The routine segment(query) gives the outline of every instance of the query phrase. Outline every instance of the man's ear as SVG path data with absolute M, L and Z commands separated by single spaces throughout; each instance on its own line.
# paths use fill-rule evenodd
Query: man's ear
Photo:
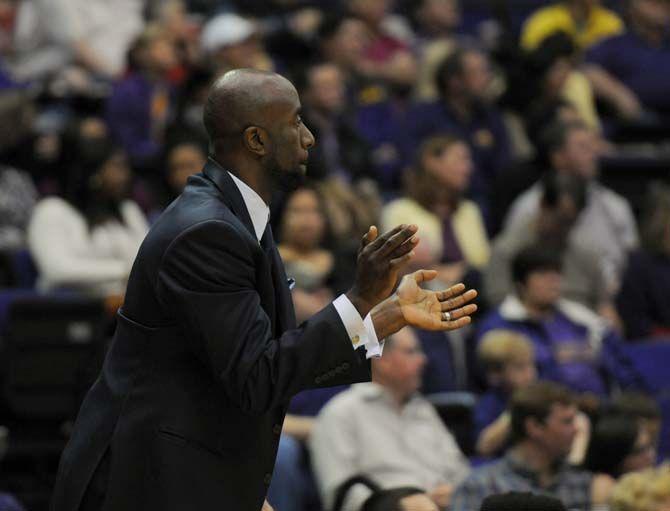
M 269 148 L 270 141 L 267 132 L 262 128 L 254 126 L 250 126 L 244 130 L 243 135 L 244 143 L 247 149 L 258 156 L 264 156 L 268 154 L 270 147 Z
M 531 439 L 537 437 L 541 432 L 544 425 L 534 417 L 527 417 L 524 422 L 524 426 L 526 431 L 526 437 Z

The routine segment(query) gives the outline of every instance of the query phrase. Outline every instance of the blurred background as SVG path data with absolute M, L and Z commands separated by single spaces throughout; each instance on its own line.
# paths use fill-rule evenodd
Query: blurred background
M 201 168 L 209 155 L 201 114 L 210 82 L 224 71 L 246 66 L 287 75 L 301 93 L 304 122 L 316 136 L 305 185 L 274 200 L 271 219 L 288 274 L 297 281 L 293 294 L 298 321 L 305 320 L 351 286 L 359 237 L 374 223 L 384 230 L 401 223 L 417 223 L 422 238 L 411 267 L 437 269 L 436 289 L 461 281 L 480 290 L 478 315 L 469 329 L 446 334 L 405 329 L 387 341 L 385 356 L 375 367 L 376 385 L 303 392 L 294 398 L 284 427 L 269 499 L 277 511 L 408 509 L 407 498 L 418 495 L 437 508 L 473 511 L 487 494 L 512 489 L 543 492 L 563 499 L 570 508 L 657 511 L 670 503 L 668 467 L 652 468 L 670 455 L 670 21 L 669 0 L 0 0 L 0 511 L 47 510 L 59 458 L 85 392 L 98 375 L 136 252 L 150 225 Z M 567 458 L 575 472 L 544 482 L 492 461 L 522 458 L 534 452 L 526 464 L 540 473 Z M 547 403 L 574 409 L 563 437 L 549 430 L 554 411 Z M 642 482 L 653 479 L 661 489 L 654 494 Z M 637 480 L 624 476 L 642 470 L 652 471 Z M 562 385 L 545 389 L 536 379 Z M 481 472 L 493 466 L 508 472 Z

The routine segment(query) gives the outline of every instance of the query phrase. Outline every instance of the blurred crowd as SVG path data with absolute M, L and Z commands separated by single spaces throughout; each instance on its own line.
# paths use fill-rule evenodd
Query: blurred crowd
M 277 511 L 477 510 L 488 495 L 516 491 L 558 497 L 568 509 L 667 511 L 670 507 L 670 475 L 657 452 L 663 428 L 657 394 L 626 351 L 634 343 L 664 343 L 670 337 L 670 1 L 666 0 L 459 0 L 0 0 L 0 294 L 21 288 L 39 293 L 76 293 L 103 301 L 111 328 L 137 250 L 151 224 L 209 158 L 202 116 L 208 86 L 220 73 L 243 67 L 275 71 L 289 77 L 301 95 L 303 120 L 318 140 L 310 152 L 306 183 L 275 198 L 270 219 L 288 275 L 296 281 L 293 296 L 298 321 L 305 320 L 350 286 L 360 237 L 371 224 L 385 230 L 402 223 L 417 223 L 421 240 L 408 271 L 427 267 L 438 270 L 437 289 L 462 281 L 480 291 L 479 312 L 470 330 L 446 334 L 406 329 L 386 340 L 383 357 L 374 363 L 374 383 L 302 393 L 293 399 L 284 427 L 269 499 Z M 24 509 L 10 493 L 0 493 L 0 511 Z M 463 427 L 462 409 L 470 410 L 472 420 Z M 0 459 L 8 431 L 0 429 Z

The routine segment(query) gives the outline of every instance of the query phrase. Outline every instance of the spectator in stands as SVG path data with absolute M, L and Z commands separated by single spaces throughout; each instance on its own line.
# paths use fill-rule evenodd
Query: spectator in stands
M 385 487 L 412 485 L 424 489 L 441 509 L 447 508 L 454 487 L 460 483 L 469 471 L 468 463 L 450 433 L 444 426 L 433 407 L 417 393 L 421 380 L 421 373 L 426 361 L 413 331 L 407 328 L 386 341 L 383 356 L 374 365 L 375 383 L 357 385 L 335 397 L 319 414 L 310 441 L 313 465 L 325 507 L 331 509 L 337 488 L 353 475 L 363 475 Z M 343 509 L 359 511 L 371 492 L 368 488 L 357 486 L 351 489 Z
M 642 248 L 630 255 L 622 281 L 621 289 L 617 299 L 617 306 L 625 328 L 626 338 L 631 339 L 640 339 L 650 337 L 670 337 L 670 298 L 667 291 L 670 287 L 670 187 L 656 183 L 650 190 L 641 225 Z
M 167 206 L 171 202 L 180 194 L 186 185 L 186 181 L 188 177 L 201 171 L 207 161 L 207 147 L 196 137 L 186 137 L 183 139 L 174 141 L 168 149 L 165 157 L 167 169 L 165 178 L 167 186 L 166 198 L 163 202 L 163 206 Z
M 462 20 L 461 8 L 459 0 L 419 0 L 411 6 L 411 16 L 416 26 L 417 37 L 425 42 L 431 42 L 446 39 L 451 39 Z
M 535 381 L 537 377 L 533 345 L 531 340 L 525 336 L 514 331 L 494 330 L 483 337 L 477 348 L 479 366 L 485 375 L 489 390 L 479 397 L 474 414 L 477 453 L 483 456 L 494 456 L 504 448 L 509 436 L 510 426 L 510 416 L 507 410 L 509 399 L 514 392 L 526 387 Z
M 401 186 L 406 165 L 404 150 L 406 143 L 406 122 L 407 116 L 412 106 L 409 90 L 395 88 L 392 92 L 364 104 L 360 104 L 356 110 L 356 125 L 361 137 L 368 143 L 370 156 L 371 173 L 383 191 L 392 196 L 397 193 Z
M 296 282 L 292 294 L 297 322 L 302 322 L 326 306 L 333 298 L 333 291 L 329 286 L 336 264 L 336 259 L 331 251 L 324 248 L 324 243 L 327 232 L 327 220 L 322 199 L 316 189 L 306 186 L 297 189 L 285 198 L 286 204 L 281 216 L 278 249 L 284 263 L 286 274 Z
M 125 0 L 110 2 L 103 0 L 68 0 L 54 4 L 66 5 L 70 4 L 76 9 L 78 26 L 74 33 L 80 35 L 75 45 L 75 61 L 95 75 L 106 77 L 109 79 L 121 76 L 126 69 L 127 62 L 126 55 L 133 42 L 141 33 L 145 25 L 144 10 L 146 2 L 142 0 Z
M 543 136 L 548 131 L 547 127 L 557 122 L 582 122 L 579 112 L 569 103 L 565 100 L 546 105 L 546 109 L 540 109 L 522 120 L 519 114 L 519 110 L 509 105 L 514 109 L 507 112 L 507 121 L 512 120 L 510 133 L 514 133 L 516 159 L 496 178 L 494 185 L 495 193 L 491 200 L 492 220 L 492 234 L 498 234 L 502 228 L 505 219 L 511 206 L 518 197 L 529 188 L 540 180 L 551 166 L 550 159 Z M 519 124 L 513 126 L 518 120 Z
M 414 97 L 421 101 L 435 101 L 440 97 L 435 82 L 436 72 L 440 64 L 451 54 L 456 50 L 460 38 L 456 32 L 462 20 L 460 0 L 421 0 L 412 4 L 411 16 L 416 26 L 417 38 L 415 45 L 415 50 L 418 56 L 418 69 L 413 92 Z
M 510 491 L 531 492 L 559 498 L 569 509 L 588 509 L 591 504 L 603 504 L 608 497 L 600 492 L 598 483 L 591 473 L 571 466 L 565 462 L 576 434 L 575 418 L 577 414 L 577 408 L 569 391 L 562 386 L 549 382 L 537 382 L 514 393 L 510 404 L 511 446 L 502 459 L 474 470 L 471 474 L 455 491 L 451 504 L 451 511 L 471 511 L 479 508 L 486 497 L 503 489 Z
M 421 141 L 432 135 L 448 133 L 457 135 L 467 141 L 471 149 L 475 166 L 475 172 L 472 177 L 469 193 L 482 207 L 488 204 L 490 189 L 493 180 L 500 170 L 507 166 L 509 154 L 509 143 L 506 129 L 499 112 L 490 102 L 489 95 L 491 76 L 488 57 L 481 51 L 472 48 L 456 51 L 442 62 L 436 73 L 436 82 L 440 95 L 440 101 L 421 104 L 410 112 L 408 120 L 408 144 L 406 154 L 413 154 Z
M 470 149 L 464 140 L 453 136 L 433 136 L 424 141 L 417 152 L 416 164 L 407 176 L 406 197 L 395 200 L 385 205 L 382 211 L 382 226 L 411 222 L 420 226 L 422 242 L 416 249 L 416 256 L 413 264 L 438 270 L 438 279 L 448 285 L 465 279 L 472 283 L 478 281 L 478 272 L 484 268 L 489 258 L 489 244 L 481 212 L 477 205 L 464 197 L 474 170 Z
M 628 252 L 636 247 L 638 243 L 637 229 L 630 205 L 625 199 L 597 181 L 598 161 L 600 147 L 596 135 L 583 123 L 558 121 L 549 126 L 543 136 L 552 173 L 577 176 L 587 183 L 586 205 L 570 235 L 571 240 L 576 244 L 583 247 L 590 247 L 598 253 L 603 265 L 609 288 L 613 292 L 618 288 L 620 277 Z M 536 215 L 540 208 L 542 193 L 542 185 L 538 182 L 518 197 L 511 207 L 505 222 L 505 230 L 516 230 L 527 223 L 527 219 Z
M 141 32 L 143 23 L 142 14 L 143 2 L 139 0 L 122 0 L 111 3 L 104 0 L 72 0 L 53 2 L 48 0 L 6 2 L 12 4 L 0 31 L 0 37 L 4 42 L 1 52 L 6 59 L 9 72 L 17 82 L 46 81 L 58 75 L 81 93 L 86 93 L 92 82 L 86 72 L 98 77 L 109 79 L 120 75 L 125 67 L 125 55 L 130 42 Z M 125 15 L 118 16 L 119 11 Z
M 51 197 L 41 200 L 36 207 L 28 228 L 28 244 L 40 274 L 39 285 L 41 289 L 49 290 L 67 288 L 100 296 L 119 295 L 124 292 L 126 281 L 139 246 L 148 229 L 146 219 L 136 203 L 127 199 L 132 175 L 124 153 L 104 138 L 81 138 L 74 157 L 77 166 L 70 171 L 66 199 Z
M 612 493 L 610 504 L 611 511 L 670 511 L 670 464 L 665 464 L 657 468 L 651 468 L 643 471 L 631 473 L 624 476 L 615 487 Z
M 321 62 L 305 66 L 303 83 L 300 88 L 303 101 L 303 109 L 302 116 L 305 122 L 320 141 L 310 154 L 309 167 L 310 178 L 321 179 L 338 176 L 346 181 L 354 181 L 372 173 L 369 158 L 369 148 L 350 119 L 346 110 L 345 84 L 342 74 L 336 65 L 328 62 Z
M 134 166 L 143 170 L 153 170 L 163 149 L 166 127 L 173 113 L 174 105 L 173 92 L 167 78 L 169 73 L 177 64 L 175 49 L 172 40 L 162 28 L 156 25 L 149 25 L 135 42 L 129 52 L 130 73 L 115 84 L 106 106 L 107 121 L 112 135 L 128 154 Z
M 242 68 L 252 68 L 269 71 L 274 70 L 274 63 L 265 50 L 262 39 L 254 23 L 233 13 L 222 13 L 210 19 L 203 28 L 201 38 L 201 49 L 203 56 L 215 75 L 220 75 L 231 69 Z
M 199 26 L 189 15 L 186 4 L 183 0 L 168 0 L 155 4 L 155 16 L 156 20 L 173 41 L 180 66 L 173 72 L 171 77 L 173 82 L 181 83 L 185 79 L 190 68 L 194 66 L 199 57 Z
M 568 33 L 578 48 L 586 49 L 604 38 L 618 34 L 624 30 L 624 24 L 620 17 L 613 11 L 601 5 L 601 0 L 562 0 L 548 6 L 540 8 L 527 19 L 522 29 L 521 44 L 527 50 L 531 50 L 539 46 L 544 39 L 559 31 Z
M 595 473 L 606 474 L 615 479 L 629 472 L 642 470 L 654 466 L 656 459 L 656 445 L 648 430 L 634 417 L 625 415 L 605 415 L 598 420 L 593 428 L 583 464 L 585 469 Z
M 612 295 L 608 288 L 604 272 L 597 253 L 588 247 L 579 245 L 571 235 L 584 209 L 586 200 L 586 187 L 584 181 L 577 177 L 570 175 L 552 173 L 544 176 L 541 182 L 542 194 L 539 210 L 534 214 L 524 219 L 525 223 L 518 223 L 509 227 L 494 240 L 490 262 L 484 273 L 484 289 L 486 298 L 490 305 L 498 306 L 506 296 L 514 290 L 514 286 L 511 275 L 511 261 L 520 250 L 528 246 L 540 243 L 554 251 L 561 261 L 562 284 L 561 297 L 577 302 L 611 320 L 617 320 Z
M 413 55 L 409 50 L 413 36 L 410 26 L 403 17 L 392 14 L 390 10 L 392 4 L 391 0 L 347 0 L 346 5 L 350 13 L 364 23 L 368 32 L 368 37 L 363 52 L 364 58 L 362 72 L 368 76 L 381 79 L 385 82 L 396 85 L 406 85 L 411 87 L 416 76 L 416 62 Z
M 670 68 L 670 4 L 664 0 L 629 0 L 628 4 L 630 22 L 625 32 L 605 40 L 587 52 L 585 70 L 597 95 L 610 104 L 625 118 L 639 118 L 645 110 L 666 115 L 670 113 L 670 96 L 666 93 L 670 88 L 670 74 L 664 71 Z
M 373 80 L 365 75 L 365 57 L 364 53 L 368 38 L 368 32 L 363 22 L 355 17 L 347 16 L 326 15 L 319 27 L 317 35 L 319 48 L 322 60 L 334 63 L 339 69 L 344 79 L 346 91 L 346 96 L 349 102 L 358 103 L 363 95 L 373 95 L 371 99 L 366 98 L 366 102 L 379 101 L 383 96 L 383 91 L 378 87 L 370 88 L 372 92 L 366 91 L 366 87 Z
M 627 391 L 616 394 L 610 401 L 609 405 L 608 412 L 612 414 L 634 417 L 649 434 L 654 445 L 658 444 L 659 436 L 662 424 L 662 416 L 659 404 L 651 397 L 647 394 Z
M 491 312 L 480 324 L 477 339 L 482 339 L 487 332 L 502 329 L 521 333 L 532 339 L 540 377 L 560 382 L 579 392 L 589 392 L 601 397 L 607 395 L 611 386 L 615 384 L 627 388 L 643 388 L 643 383 L 622 350 L 620 339 L 602 318 L 580 304 L 560 298 L 562 282 L 560 256 L 550 247 L 541 245 L 527 247 L 514 257 L 512 264 L 512 277 L 515 288 L 495 311 Z
M 488 239 L 482 215 L 476 203 L 464 197 L 474 168 L 469 147 L 463 140 L 453 136 L 434 136 L 423 142 L 417 153 L 415 165 L 405 173 L 405 196 L 387 203 L 382 209 L 381 225 L 386 226 L 398 222 L 402 223 L 411 222 L 420 226 L 422 241 L 416 249 L 413 265 L 435 269 L 439 272 L 437 280 L 446 284 L 464 280 L 470 287 L 480 288 L 480 273 L 487 264 L 490 252 Z M 465 341 L 460 333 L 437 333 L 421 331 L 419 335 L 422 346 L 428 357 L 428 363 L 424 371 L 423 388 L 425 392 L 442 392 L 463 388 L 465 364 L 459 356 L 459 346 Z
M 560 31 L 547 37 L 534 49 L 525 53 L 519 67 L 511 74 L 507 95 L 511 104 L 523 117 L 527 134 L 531 141 L 537 138 L 537 133 L 532 133 L 534 120 L 565 103 L 575 108 L 579 119 L 595 130 L 600 130 L 600 123 L 595 107 L 594 95 L 588 80 L 576 67 L 576 47 L 567 33 Z

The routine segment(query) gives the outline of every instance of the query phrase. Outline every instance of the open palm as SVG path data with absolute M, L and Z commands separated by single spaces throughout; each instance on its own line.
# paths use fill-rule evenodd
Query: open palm
M 411 274 L 404 276 L 396 292 L 403 317 L 409 325 L 428 330 L 453 330 L 463 327 L 471 322 L 470 315 L 477 311 L 477 305 L 469 303 L 478 295 L 475 290 L 465 291 L 464 284 L 457 284 L 443 291 L 432 291 L 421 288 L 420 283 L 434 279 L 438 274 L 433 270 L 419 270 Z M 451 317 L 449 321 L 444 320 L 442 312 L 449 312 Z

